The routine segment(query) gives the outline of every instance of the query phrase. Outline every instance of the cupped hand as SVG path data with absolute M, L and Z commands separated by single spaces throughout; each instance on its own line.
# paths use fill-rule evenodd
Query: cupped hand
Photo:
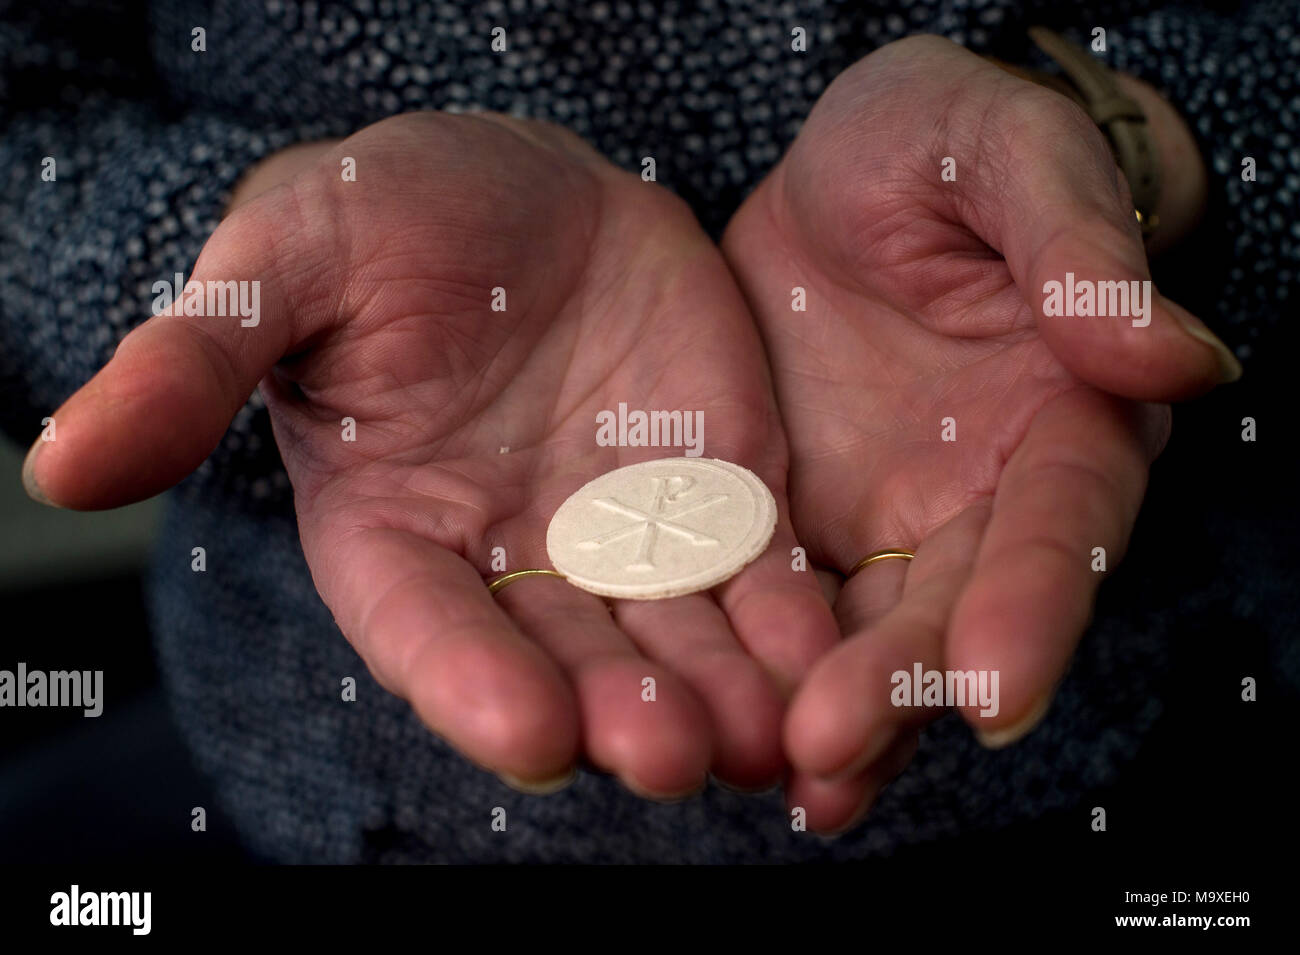
M 789 570 L 793 538 L 785 501 L 787 455 L 758 333 L 722 259 L 680 200 L 607 164 L 576 137 L 548 125 L 496 116 L 417 113 L 388 119 L 295 164 L 285 183 L 244 198 L 204 246 L 191 281 L 260 281 L 260 321 L 248 328 L 236 317 L 162 314 L 127 335 L 109 364 L 56 413 L 57 441 L 37 445 L 27 475 L 51 502 L 74 508 L 112 507 L 160 492 L 201 464 L 259 381 L 293 490 L 304 552 L 318 590 L 344 633 L 381 685 L 408 701 L 427 725 L 475 762 L 526 789 L 549 789 L 585 760 L 645 795 L 673 796 L 699 787 L 709 771 L 739 787 L 767 786 L 784 772 L 780 730 L 786 697 L 813 660 L 839 639 L 834 619 L 812 577 Z M 749 466 L 771 487 L 781 509 L 776 538 L 764 557 L 712 592 L 653 602 L 606 602 L 552 577 L 525 578 L 490 597 L 484 582 L 501 547 L 509 570 L 549 566 L 543 541 L 551 514 L 570 493 L 600 473 L 665 451 L 597 446 L 596 415 L 621 403 L 637 408 L 704 412 L 704 454 Z M 657 682 L 654 702 L 642 698 L 647 676 Z
M 795 531 L 815 562 L 844 574 L 871 551 L 900 547 L 916 551 L 915 561 L 888 560 L 866 567 L 846 582 L 834 605 L 846 639 L 814 667 L 792 702 L 785 729 L 787 751 L 796 771 L 788 796 L 819 830 L 845 827 L 910 757 L 919 727 L 944 710 L 892 703 L 897 671 L 998 671 L 997 710 L 969 700 L 960 712 L 989 746 L 1012 742 L 1040 720 L 1091 613 L 1103 548 L 1106 571 L 1119 562 L 1143 495 L 1149 464 L 1168 436 L 1170 400 L 1191 396 L 1239 373 L 1234 359 L 1188 311 L 1154 293 L 1148 325 L 1123 317 L 1056 317 L 1045 314 L 1044 284 L 1055 280 L 1124 281 L 1150 278 L 1128 190 L 1098 128 L 1067 98 L 1018 78 L 942 39 L 920 36 L 884 47 L 846 71 L 824 93 L 786 157 L 738 211 L 724 237 L 723 249 L 760 324 L 791 449 L 790 500 Z M 1158 136 L 1176 148 L 1187 133 L 1174 129 Z M 1196 175 L 1169 175 L 1170 187 L 1180 189 Z

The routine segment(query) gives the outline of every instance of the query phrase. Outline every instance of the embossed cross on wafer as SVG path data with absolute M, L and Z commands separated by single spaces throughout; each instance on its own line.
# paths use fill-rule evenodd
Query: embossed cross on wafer
M 593 499 L 591 503 L 606 510 L 632 519 L 631 523 L 621 526 L 603 534 L 579 542 L 577 546 L 586 550 L 597 549 L 636 533 L 641 535 L 633 561 L 625 566 L 626 570 L 645 571 L 654 570 L 654 550 L 661 530 L 685 539 L 695 546 L 716 546 L 719 542 L 716 538 L 677 523 L 681 518 L 727 499 L 727 494 L 711 494 L 694 503 L 688 502 L 670 511 L 666 510 L 670 505 L 676 505 L 683 496 L 687 495 L 696 482 L 693 477 L 678 475 L 663 477 L 654 477 L 655 487 L 654 499 L 649 512 L 609 497 Z

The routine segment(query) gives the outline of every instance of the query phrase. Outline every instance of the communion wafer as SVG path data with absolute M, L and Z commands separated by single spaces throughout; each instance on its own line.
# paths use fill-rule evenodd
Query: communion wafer
M 546 549 L 554 567 L 576 587 L 607 597 L 644 600 L 668 598 L 709 589 L 727 580 L 764 552 L 775 530 L 777 507 L 771 492 L 757 476 L 745 468 L 723 460 L 681 457 L 642 462 L 613 470 L 582 486 L 559 507 L 549 524 Z

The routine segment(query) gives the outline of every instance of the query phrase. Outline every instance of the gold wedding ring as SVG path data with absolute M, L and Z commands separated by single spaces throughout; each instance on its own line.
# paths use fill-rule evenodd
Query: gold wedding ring
M 566 579 L 564 575 L 553 570 L 541 569 L 525 569 L 508 573 L 496 578 L 488 583 L 489 594 L 494 595 L 513 582 L 524 577 L 542 575 Z
M 871 553 L 855 564 L 846 576 L 846 580 L 851 578 L 859 571 L 865 567 L 876 562 L 889 559 L 902 559 L 910 561 L 915 557 L 914 553 L 903 549 L 895 548 L 882 550 Z

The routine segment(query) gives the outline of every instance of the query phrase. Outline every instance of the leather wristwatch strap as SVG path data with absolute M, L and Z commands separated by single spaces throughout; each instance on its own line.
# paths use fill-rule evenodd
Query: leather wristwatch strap
M 1028 32 L 1035 44 L 1061 67 L 1069 81 L 1039 71 L 1013 67 L 995 60 L 1004 69 L 1061 93 L 1079 104 L 1108 137 L 1114 156 L 1130 187 L 1136 215 L 1144 235 L 1149 235 L 1158 224 L 1155 213 L 1160 194 L 1159 158 L 1145 116 L 1139 104 L 1121 91 L 1112 72 L 1088 52 L 1072 44 L 1059 34 L 1042 27 L 1031 27 Z

